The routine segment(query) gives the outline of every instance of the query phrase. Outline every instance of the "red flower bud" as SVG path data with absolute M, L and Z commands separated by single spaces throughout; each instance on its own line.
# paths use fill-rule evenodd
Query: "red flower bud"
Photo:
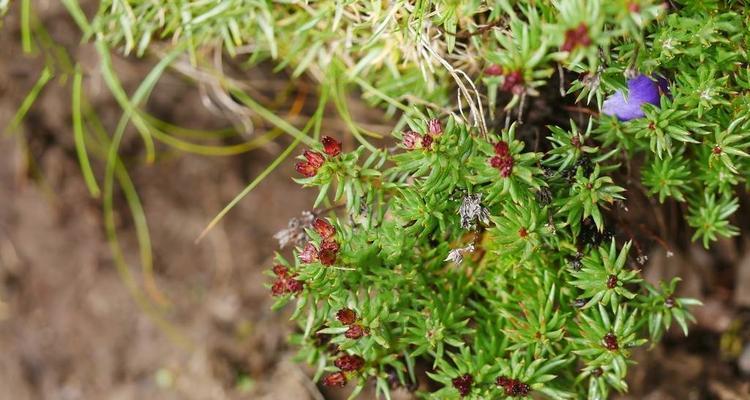
M 298 162 L 295 166 L 296 171 L 302 175 L 306 177 L 312 177 L 316 175 L 317 173 L 317 168 L 308 162 Z
M 326 239 L 330 238 L 335 235 L 336 231 L 333 225 L 326 220 L 321 218 L 316 218 L 313 223 L 313 227 L 318 234 L 323 238 Z
M 519 94 L 523 92 L 523 76 L 520 71 L 516 70 L 511 72 L 506 75 L 501 89 L 507 92 L 512 92 L 515 94 Z
M 506 156 L 510 154 L 509 147 L 508 143 L 504 141 L 498 141 L 494 146 L 494 150 L 496 155 L 501 156 Z
M 343 388 L 347 383 L 347 379 L 344 373 L 340 372 L 335 372 L 337 373 L 332 373 L 324 377 L 323 382 L 324 385 L 330 387 L 336 387 Z
M 313 262 L 318 259 L 318 251 L 312 243 L 308 242 L 305 246 L 302 251 L 299 255 L 299 258 L 302 263 L 308 264 Z
M 328 266 L 335 264 L 337 256 L 337 253 L 333 251 L 330 249 L 321 249 L 318 255 L 319 260 L 323 265 Z
M 334 253 L 338 253 L 340 249 L 339 243 L 334 240 L 330 239 L 325 239 L 321 244 L 321 251 L 324 250 L 330 251 Z
M 458 377 L 452 380 L 452 384 L 454 388 L 456 388 L 462 397 L 468 395 L 471 390 L 471 387 L 473 383 L 473 378 L 470 374 L 466 374 Z
M 308 163 L 317 169 L 323 165 L 325 161 L 324 157 L 321 153 L 309 150 L 305 150 L 304 155 Z
M 355 311 L 351 309 L 347 308 L 343 308 L 337 311 L 336 317 L 341 323 L 345 325 L 349 325 L 353 324 L 356 320 L 357 315 Z
M 363 367 L 365 361 L 362 357 L 355 355 L 343 355 L 333 362 L 335 366 L 345 372 L 357 371 Z
M 405 148 L 409 150 L 414 149 L 417 143 L 421 143 L 421 136 L 417 132 L 411 131 L 407 131 L 403 133 L 403 139 L 402 144 Z
M 607 287 L 610 289 L 612 289 L 616 287 L 618 283 L 618 278 L 616 275 L 612 274 L 610 275 L 609 276 L 607 282 Z
M 272 295 L 275 296 L 280 296 L 286 293 L 287 289 L 287 287 L 286 283 L 284 279 L 277 279 L 273 284 L 271 288 Z
M 329 136 L 324 136 L 321 141 L 324 147 L 324 150 L 327 155 L 331 157 L 334 157 L 340 154 L 342 149 L 342 143 Z
M 290 278 L 289 278 L 286 283 L 286 287 L 288 292 L 291 293 L 298 293 L 302 291 L 304 286 L 303 282 L 296 279 Z
M 492 64 L 485 69 L 485 74 L 489 76 L 499 76 L 503 74 L 503 69 L 500 65 L 496 64 Z
M 278 277 L 283 278 L 287 277 L 289 272 L 287 268 L 281 265 L 275 265 L 272 270 L 274 274 Z
M 581 22 L 576 28 L 568 29 L 565 33 L 565 39 L 563 44 L 560 49 L 567 52 L 574 50 L 577 46 L 589 46 L 592 42 L 588 34 L 588 29 L 585 23 Z
M 619 350 L 619 346 L 617 338 L 613 333 L 608 333 L 604 336 L 603 340 L 605 348 L 606 348 L 611 351 Z
M 426 134 L 422 136 L 421 143 L 423 148 L 428 150 L 430 149 L 433 142 L 433 137 L 428 134 Z
M 439 136 L 443 133 L 443 129 L 442 124 L 440 120 L 435 118 L 436 119 L 430 119 L 428 122 L 428 133 L 432 136 Z
M 350 339 L 354 339 L 355 340 L 360 338 L 365 335 L 365 331 L 363 327 L 361 325 L 357 324 L 353 324 L 349 326 L 349 328 L 345 333 L 345 337 Z

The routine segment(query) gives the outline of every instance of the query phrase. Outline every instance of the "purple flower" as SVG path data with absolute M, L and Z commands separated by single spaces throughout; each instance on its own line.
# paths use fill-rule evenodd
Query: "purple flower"
M 668 83 L 665 79 L 660 77 L 655 80 L 645 75 L 640 75 L 636 77 L 628 80 L 628 97 L 626 98 L 623 92 L 619 90 L 613 95 L 603 102 L 602 113 L 607 115 L 614 116 L 623 121 L 644 117 L 645 113 L 642 109 L 642 105 L 646 103 L 657 105 L 660 103 L 660 96 L 668 92 Z

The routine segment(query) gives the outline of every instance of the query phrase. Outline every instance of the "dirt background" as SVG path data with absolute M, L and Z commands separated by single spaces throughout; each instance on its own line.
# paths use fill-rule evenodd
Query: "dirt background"
M 270 312 L 271 301 L 263 274 L 278 246 L 272 236 L 312 203 L 312 193 L 304 191 L 291 181 L 293 162 L 288 159 L 199 244 L 193 242 L 208 221 L 277 155 L 287 142 L 283 138 L 247 155 L 223 158 L 168 154 L 150 166 L 141 161 L 142 149 L 133 131 L 122 149 L 147 214 L 154 251 L 156 283 L 170 303 L 158 313 L 169 327 L 162 326 L 133 299 L 117 270 L 105 236 L 100 203 L 89 195 L 80 173 L 71 131 L 69 82 L 51 81 L 17 132 L 0 134 L 0 399 L 320 399 L 341 397 L 341 393 L 327 393 L 310 381 L 308 368 L 291 360 L 294 352 L 284 341 L 293 328 L 284 312 Z M 683 241 L 670 245 L 672 258 L 654 241 L 646 238 L 640 245 L 650 257 L 643 274 L 652 280 L 683 276 L 682 294 L 702 299 L 706 305 L 696 311 L 698 322 L 687 339 L 674 330 L 657 347 L 637 350 L 630 378 L 630 399 L 750 399 L 747 308 L 750 304 L 750 257 L 742 240 L 722 241 L 710 253 Z M 22 55 L 16 9 L 11 10 L 0 31 L 0 128 L 6 126 L 43 67 L 41 57 Z M 39 14 L 52 34 L 86 68 L 86 90 L 109 130 L 119 117 L 120 109 L 107 94 L 97 70 L 93 48 L 79 45 L 79 35 L 60 5 L 46 2 Z M 202 104 L 195 86 L 172 74 L 163 79 L 147 107 L 153 114 L 178 125 L 196 128 L 226 127 L 231 122 L 211 114 Z M 116 198 L 118 230 L 126 257 L 136 267 L 138 254 L 134 229 L 121 193 Z M 117 59 L 116 66 L 127 89 L 136 87 L 154 60 Z M 356 117 L 387 130 L 379 115 L 352 98 Z M 250 71 L 248 76 L 273 83 L 284 79 L 261 71 Z M 342 123 L 327 121 L 329 132 L 343 135 Z M 131 271 L 142 289 L 144 278 L 137 267 Z

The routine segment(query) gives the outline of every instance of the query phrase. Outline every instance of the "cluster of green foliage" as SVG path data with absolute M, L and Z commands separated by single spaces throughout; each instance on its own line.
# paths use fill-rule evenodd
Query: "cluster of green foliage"
M 116 240 L 111 193 L 119 183 L 135 216 L 145 271 L 152 264 L 144 213 L 117 149 L 129 123 L 136 127 L 150 161 L 162 147 L 208 155 L 230 155 L 248 151 L 284 132 L 295 139 L 288 148 L 217 216 L 211 227 L 302 142 L 311 147 L 302 184 L 321 190 L 314 207 L 326 206 L 317 228 L 307 227 L 308 251 L 302 245 L 290 260 L 279 255 L 273 290 L 279 297 L 277 307 L 293 301 L 300 331 L 294 338 L 302 359 L 318 366 L 317 378 L 335 386 L 356 379 L 355 395 L 374 380 L 378 393 L 388 398 L 393 387 L 417 385 L 421 369 L 440 389 L 419 388 L 421 395 L 434 398 L 514 398 L 537 394 L 551 398 L 607 398 L 612 391 L 625 391 L 630 348 L 658 341 L 674 321 L 687 333 L 690 299 L 674 298 L 677 279 L 655 287 L 641 280 L 642 261 L 631 256 L 629 242 L 616 240 L 606 222 L 609 211 L 630 197 L 627 188 L 638 186 L 660 203 L 673 202 L 687 210 L 686 221 L 706 248 L 717 238 L 740 234 L 730 221 L 738 207 L 737 190 L 746 190 L 750 161 L 747 153 L 750 104 L 750 13 L 744 1 L 561 0 L 415 1 L 365 2 L 333 0 L 316 1 L 176 0 L 168 2 L 102 0 L 94 18 L 87 17 L 76 0 L 61 1 L 88 40 L 96 43 L 105 83 L 125 112 L 113 134 L 106 133 L 86 102 L 81 71 L 71 60 L 63 61 L 29 8 L 30 0 L 21 0 L 22 38 L 27 51 L 36 43 L 49 62 L 28 104 L 53 75 L 71 75 L 73 124 L 83 173 L 94 197 L 102 193 L 108 232 Z M 162 73 L 170 67 L 224 90 L 240 106 L 277 128 L 251 141 L 230 146 L 196 143 L 195 138 L 226 138 L 226 132 L 201 132 L 178 127 L 152 117 L 142 108 Z M 670 87 L 657 104 L 643 104 L 644 117 L 625 121 L 595 112 L 586 125 L 549 126 L 540 141 L 520 133 L 517 124 L 528 98 L 549 93 L 553 78 L 582 107 L 600 109 L 607 96 L 627 89 L 628 78 L 640 75 L 665 78 Z M 214 55 L 223 52 L 252 66 L 265 61 L 295 77 L 305 74 L 319 83 L 318 107 L 303 128 L 295 127 L 252 98 L 240 83 L 223 75 Z M 354 91 L 393 118 L 400 148 L 385 149 L 368 141 L 379 136 L 358 124 L 349 112 L 346 96 Z M 110 61 L 112 49 L 134 55 L 158 54 L 162 59 L 132 95 L 123 90 Z M 361 146 L 340 154 L 318 145 L 324 113 L 330 101 Z M 106 160 L 105 179 L 97 179 L 89 162 L 90 151 Z M 319 228 L 332 223 L 335 233 Z

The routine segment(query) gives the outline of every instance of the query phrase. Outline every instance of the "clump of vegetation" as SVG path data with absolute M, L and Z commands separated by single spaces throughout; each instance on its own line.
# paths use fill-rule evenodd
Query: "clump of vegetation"
M 335 388 L 356 382 L 353 397 L 371 381 L 386 399 L 394 387 L 404 386 L 432 398 L 607 398 L 613 391 L 624 392 L 631 348 L 658 341 L 674 321 L 686 334 L 695 300 L 675 297 L 677 278 L 654 287 L 639 274 L 647 259 L 617 210 L 627 210 L 631 198 L 647 198 L 653 206 L 666 203 L 683 211 L 693 239 L 708 248 L 713 241 L 741 233 L 730 221 L 739 204 L 737 192 L 747 190 L 750 121 L 749 10 L 739 1 L 562 0 L 552 1 L 315 2 L 173 1 L 169 3 L 103 0 L 94 18 L 88 18 L 75 0 L 62 1 L 88 40 L 96 43 L 106 84 L 125 111 L 115 133 L 99 132 L 93 145 L 86 128 L 93 120 L 81 97 L 81 70 L 52 63 L 40 79 L 42 87 L 54 72 L 73 75 L 73 114 L 83 172 L 95 197 L 100 189 L 88 161 L 88 151 L 99 146 L 105 150 L 104 208 L 111 213 L 111 193 L 116 180 L 126 191 L 132 209 L 141 209 L 117 150 L 129 122 L 137 128 L 150 161 L 159 149 L 153 142 L 211 156 L 249 151 L 255 145 L 206 146 L 175 138 L 181 130 L 151 117 L 141 108 L 160 75 L 170 67 L 209 87 L 218 103 L 238 117 L 238 130 L 252 131 L 247 115 L 261 118 L 294 138 L 290 146 L 211 223 L 210 228 L 301 143 L 308 146 L 295 166 L 300 184 L 319 190 L 313 213 L 295 221 L 279 237 L 282 244 L 297 243 L 292 257 L 278 256 L 268 285 L 279 307 L 292 301 L 300 331 L 293 339 L 304 360 L 319 367 L 315 379 Z M 255 65 L 266 62 L 296 78 L 305 75 L 317 83 L 319 104 L 304 127 L 297 128 L 255 100 L 241 81 L 225 76 L 220 62 L 226 56 Z M 111 48 L 134 55 L 158 54 L 163 59 L 132 96 L 122 89 L 110 61 Z M 359 94 L 372 106 L 384 109 L 394 123 L 393 143 L 359 125 L 348 110 L 347 94 Z M 347 152 L 336 137 L 321 136 L 323 115 L 331 102 L 360 146 Z M 560 124 L 528 127 L 524 122 L 531 104 L 546 104 Z M 42 31 L 26 18 L 23 40 L 30 46 Z M 107 218 L 110 235 L 116 237 L 113 223 Z

